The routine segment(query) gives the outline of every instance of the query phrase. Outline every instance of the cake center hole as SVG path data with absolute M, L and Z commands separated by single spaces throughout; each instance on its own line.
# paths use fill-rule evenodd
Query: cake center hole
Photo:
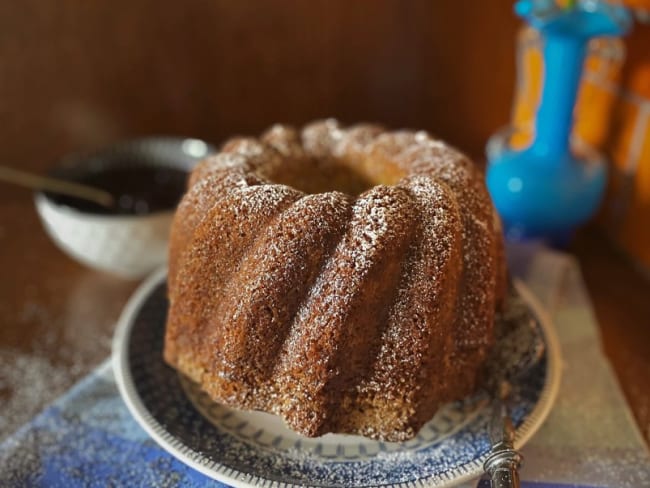
M 379 182 L 374 181 L 358 170 L 338 160 L 312 160 L 284 166 L 278 173 L 273 175 L 273 180 L 279 183 L 288 185 L 309 194 L 315 194 L 333 191 L 337 191 L 356 196 L 377 185 Z

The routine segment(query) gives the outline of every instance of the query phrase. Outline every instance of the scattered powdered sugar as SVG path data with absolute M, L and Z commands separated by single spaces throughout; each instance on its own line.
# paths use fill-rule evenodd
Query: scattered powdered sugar
M 64 366 L 53 364 L 42 355 L 31 353 L 25 353 L 14 349 L 2 348 L 0 352 L 0 393 L 2 400 L 0 400 L 0 439 L 9 434 L 19 426 L 27 421 L 42 409 L 46 401 L 54 399 L 64 392 L 71 384 L 74 373 L 69 370 L 69 366 Z
M 36 414 L 47 404 L 62 394 L 85 372 L 99 350 L 96 360 L 102 359 L 109 352 L 110 342 L 108 335 L 98 335 L 90 348 L 94 351 L 85 350 L 75 343 L 78 337 L 66 337 L 67 332 L 63 317 L 52 316 L 48 310 L 37 302 L 27 302 L 19 319 L 26 323 L 35 322 L 44 324 L 35 335 L 36 339 L 26 351 L 13 347 L 0 347 L 0 439 L 9 434 Z M 56 359 L 50 359 L 55 355 L 51 352 L 56 350 Z
M 12 303 L 0 303 L 0 315 L 5 321 L 5 339 L 0 346 L 0 439 L 5 437 L 30 420 L 48 404 L 57 398 L 93 367 L 109 355 L 114 322 L 132 288 L 123 282 L 98 273 L 80 270 L 66 285 L 62 293 L 60 277 L 55 276 L 58 270 L 66 268 L 53 265 L 49 274 L 45 273 L 40 282 L 16 281 Z

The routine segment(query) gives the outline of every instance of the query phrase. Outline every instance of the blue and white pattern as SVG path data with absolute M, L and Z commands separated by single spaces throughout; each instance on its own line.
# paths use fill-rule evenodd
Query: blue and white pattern
M 165 295 L 165 275 L 162 271 L 145 283 L 127 307 L 116 336 L 114 362 L 118 386 L 130 410 L 141 425 L 162 447 L 184 462 L 211 477 L 235 486 L 396 486 L 446 486 L 481 475 L 483 462 L 490 447 L 488 436 L 489 409 L 484 408 L 488 400 L 486 393 L 447 406 L 411 441 L 404 443 L 382 443 L 354 436 L 327 435 L 314 440 L 301 437 L 284 427 L 278 419 L 267 414 L 242 412 L 214 404 L 193 385 L 164 363 L 161 355 L 167 306 Z M 521 446 L 536 430 L 550 410 L 559 382 L 559 352 L 553 333 L 525 289 L 518 285 L 518 290 L 540 322 L 545 335 L 546 353 L 540 362 L 513 384 L 513 416 L 517 429 L 516 445 Z

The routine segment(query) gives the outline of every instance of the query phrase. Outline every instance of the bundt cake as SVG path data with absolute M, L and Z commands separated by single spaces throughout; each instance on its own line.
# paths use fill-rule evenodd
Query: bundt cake
M 330 432 L 351 433 L 388 441 L 409 440 L 442 404 L 463 397 L 476 389 L 477 379 L 493 341 L 494 317 L 505 291 L 505 271 L 500 229 L 479 169 L 461 153 L 423 132 L 388 132 L 376 125 L 359 125 L 344 129 L 334 120 L 314 122 L 299 132 L 287 126 L 274 126 L 260 138 L 235 138 L 226 143 L 220 152 L 199 164 L 191 174 L 188 190 L 178 208 L 171 231 L 168 285 L 169 306 L 164 355 L 166 362 L 201 385 L 213 400 L 230 406 L 273 413 L 283 417 L 291 428 L 308 437 Z

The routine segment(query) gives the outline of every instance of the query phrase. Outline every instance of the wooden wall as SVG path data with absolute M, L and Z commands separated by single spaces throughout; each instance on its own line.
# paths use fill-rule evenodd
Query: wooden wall
M 518 23 L 512 12 L 512 0 L 292 0 L 190 0 L 171 2 L 151 0 L 23 0 L 0 2 L 0 163 L 42 170 L 68 151 L 100 145 L 117 139 L 144 134 L 179 134 L 199 136 L 215 142 L 235 133 L 256 133 L 276 120 L 299 124 L 317 117 L 336 116 L 348 123 L 363 120 L 380 121 L 392 127 L 426 128 L 480 157 L 487 137 L 508 119 L 514 80 L 514 38 Z

